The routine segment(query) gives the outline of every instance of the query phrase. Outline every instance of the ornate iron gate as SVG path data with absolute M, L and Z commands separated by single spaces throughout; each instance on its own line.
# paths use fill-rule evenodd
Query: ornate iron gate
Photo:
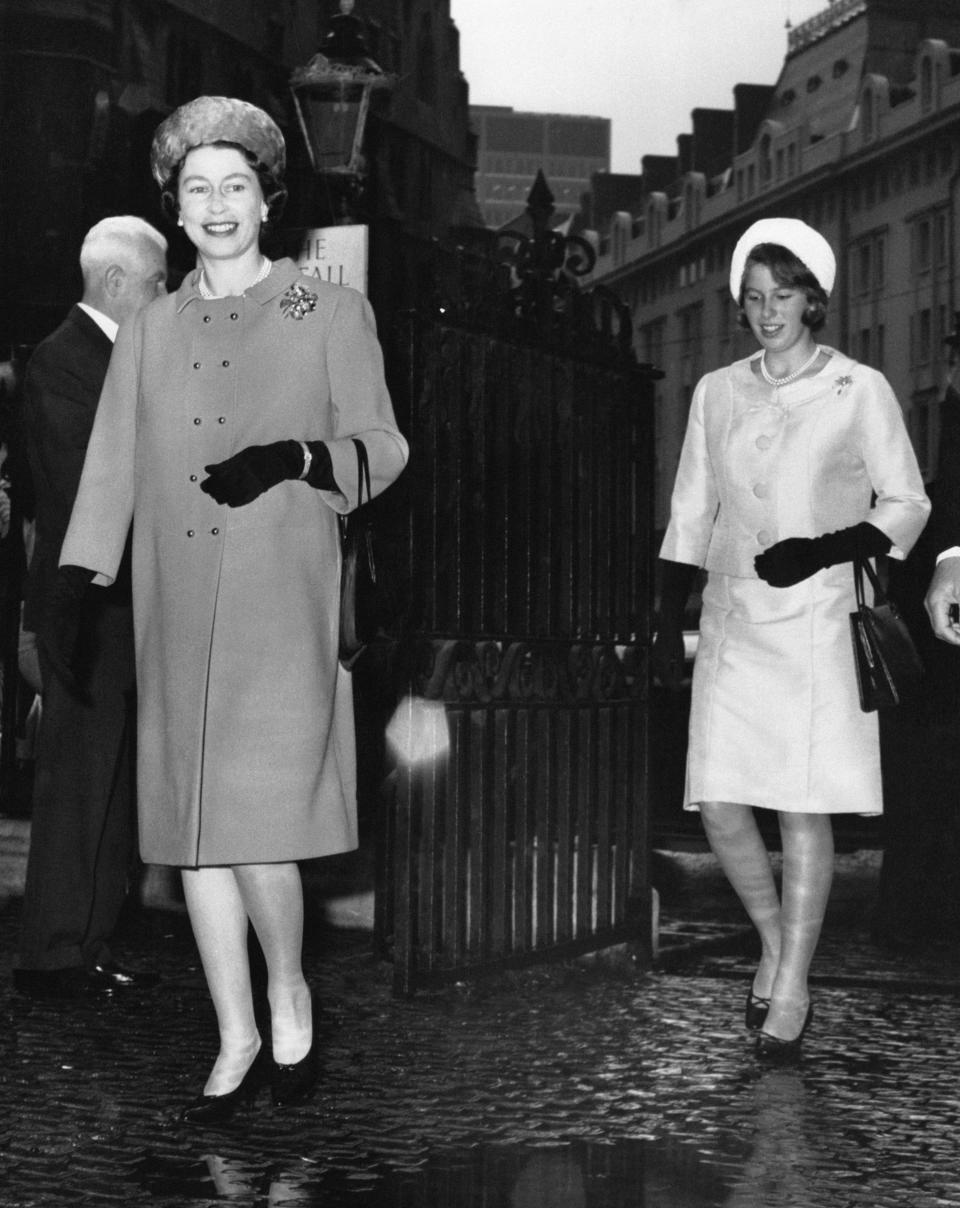
M 490 256 L 438 257 L 431 308 L 406 318 L 401 339 L 402 383 L 394 383 L 399 416 L 413 448 L 405 485 L 410 502 L 405 539 L 414 606 L 412 631 L 402 644 L 398 689 L 408 694 L 394 725 L 414 748 L 429 729 L 429 750 L 396 762 L 378 884 L 377 939 L 393 955 L 397 993 L 479 971 L 596 949 L 629 939 L 646 948 L 651 928 L 647 851 L 648 775 L 648 644 L 652 584 L 653 371 L 634 362 L 626 309 L 608 292 L 579 290 L 575 277 L 590 267 L 590 246 L 545 230 L 542 221 L 532 235 L 506 235 Z

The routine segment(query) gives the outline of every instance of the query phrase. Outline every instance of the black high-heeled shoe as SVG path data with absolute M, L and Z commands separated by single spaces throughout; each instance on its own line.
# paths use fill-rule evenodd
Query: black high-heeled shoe
M 264 1048 L 262 1046 L 238 1086 L 231 1091 L 220 1095 L 200 1095 L 181 1110 L 179 1118 L 182 1123 L 197 1124 L 223 1123 L 231 1119 L 240 1104 L 252 1102 L 260 1088 L 264 1086 L 268 1078 L 268 1066 Z
M 320 1072 L 318 1034 L 318 1005 L 316 997 L 311 996 L 312 1034 L 310 1047 L 304 1057 L 292 1064 L 272 1062 L 271 1079 L 272 1102 L 277 1106 L 290 1106 L 304 1102 L 310 1098 L 316 1087 Z
M 803 1038 L 813 1020 L 813 1007 L 811 1003 L 808 1007 L 801 1030 L 796 1037 L 788 1040 L 781 1039 L 761 1030 L 757 1038 L 756 1047 L 756 1054 L 759 1059 L 767 1061 L 783 1063 L 795 1060 L 800 1056 Z
M 748 984 L 745 1008 L 745 1026 L 748 1030 L 755 1031 L 761 1029 L 769 1010 L 770 998 L 756 995 L 753 988 L 753 982 Z

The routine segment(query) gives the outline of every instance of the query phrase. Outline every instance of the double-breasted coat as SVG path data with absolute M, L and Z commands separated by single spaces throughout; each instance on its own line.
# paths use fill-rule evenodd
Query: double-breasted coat
M 128 528 L 133 524 L 133 587 L 139 708 L 138 767 L 141 854 L 146 862 L 188 866 L 296 860 L 340 852 L 356 846 L 355 757 L 351 681 L 337 659 L 340 549 L 336 515 L 357 506 L 356 436 L 366 444 L 374 496 L 396 479 L 407 459 L 407 445 L 394 420 L 371 308 L 358 292 L 303 276 L 291 261 L 283 260 L 241 296 L 204 300 L 196 269 L 174 294 L 155 301 L 119 331 L 60 561 L 96 571 L 95 583 L 108 584 L 115 576 Z M 285 481 L 238 509 L 218 504 L 199 488 L 205 469 L 248 446 L 287 439 L 327 441 L 338 492 L 319 491 L 302 481 Z
M 883 811 L 877 718 L 860 710 L 849 623 L 855 605 L 851 564 L 834 565 L 789 588 L 773 588 L 757 576 L 753 558 L 786 537 L 814 537 L 868 521 L 891 539 L 890 557 L 904 559 L 922 530 L 931 509 L 897 400 L 883 375 L 829 348 L 829 359 L 817 373 L 774 389 L 752 370 L 756 355 L 704 376 L 695 391 L 671 502 L 671 515 L 660 557 L 708 569 L 692 693 L 685 805 L 694 809 L 700 801 L 732 801 L 787 811 L 872 814 Z

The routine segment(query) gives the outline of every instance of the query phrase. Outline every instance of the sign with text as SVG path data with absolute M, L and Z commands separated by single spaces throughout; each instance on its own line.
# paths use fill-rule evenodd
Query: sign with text
M 303 233 L 303 238 L 296 259 L 301 272 L 340 285 L 349 286 L 366 295 L 367 287 L 368 243 L 368 227 L 362 224 L 307 229 Z

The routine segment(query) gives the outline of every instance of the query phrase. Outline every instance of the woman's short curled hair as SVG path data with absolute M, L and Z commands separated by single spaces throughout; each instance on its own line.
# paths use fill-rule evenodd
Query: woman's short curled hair
M 288 195 L 286 187 L 282 180 L 262 164 L 253 153 L 239 143 L 226 140 L 216 140 L 209 145 L 234 149 L 240 152 L 257 176 L 268 212 L 266 223 L 276 222 L 282 214 Z M 186 155 L 176 166 L 170 176 L 161 187 L 161 205 L 164 215 L 174 223 L 179 216 L 178 185 Z
M 748 255 L 738 297 L 739 312 L 738 322 L 741 327 L 750 329 L 744 310 L 745 282 L 751 265 L 764 265 L 779 285 L 803 290 L 807 298 L 807 305 L 802 316 L 802 322 L 813 332 L 819 331 L 825 324 L 827 315 L 828 295 L 807 265 L 788 249 L 777 244 L 767 243 L 755 246 Z

